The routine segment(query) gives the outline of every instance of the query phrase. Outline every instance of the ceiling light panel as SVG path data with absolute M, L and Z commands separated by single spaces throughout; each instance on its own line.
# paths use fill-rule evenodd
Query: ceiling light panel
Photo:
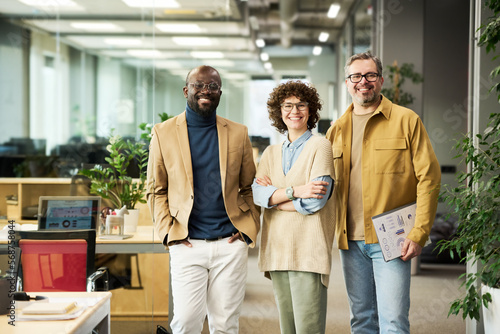
M 175 44 L 182 46 L 194 46 L 192 47 L 201 46 L 210 46 L 213 44 L 210 38 L 204 37 L 173 37 L 172 39 Z
M 78 6 L 74 1 L 70 0 L 42 0 L 44 1 L 36 0 L 17 0 L 22 3 L 30 6 L 43 7 L 74 7 Z
M 340 5 L 338 4 L 332 4 L 330 7 L 328 12 L 327 15 L 328 18 L 336 18 L 340 10 Z
M 212 35 L 235 36 L 248 36 L 248 32 L 242 24 L 238 22 L 190 22 L 187 27 L 185 23 L 176 21 L 172 22 L 159 22 L 156 19 L 157 25 L 151 26 L 150 21 L 132 20 L 106 20 L 105 22 L 119 27 L 118 32 L 126 32 L 130 34 L 151 35 L 154 33 L 159 34 L 189 34 Z M 23 20 L 26 24 L 37 27 L 37 28 L 55 33 L 56 32 L 63 34 L 75 32 L 80 32 L 81 30 L 74 27 L 72 23 L 88 22 L 91 20 L 82 20 L 78 21 L 74 20 L 48 20 L 42 19 L 40 20 Z M 194 30 L 198 30 L 197 25 L 199 28 L 199 33 Z M 175 31 L 183 29 L 185 31 Z M 161 27 L 166 31 L 160 30 Z M 168 31 L 169 27 L 173 30 Z M 94 21 L 97 23 L 103 21 Z M 161 24 L 167 24 L 164 26 Z
M 191 23 L 158 23 L 155 25 L 157 29 L 163 32 L 170 33 L 198 33 L 202 32 L 202 31 L 201 27 L 197 24 Z
M 104 38 L 104 43 L 114 46 L 139 46 L 143 43 L 141 39 L 135 38 L 123 38 L 115 37 L 113 38 Z
M 225 59 L 212 59 L 208 61 L 207 60 L 207 65 L 217 68 L 221 68 L 234 67 L 235 65 L 234 61 L 229 60 Z
M 210 59 L 220 59 L 224 58 L 224 54 L 222 52 L 210 51 L 194 51 L 190 52 L 190 54 L 193 58 Z
M 85 49 L 100 50 L 116 49 L 123 48 L 127 49 L 131 48 L 138 49 L 155 49 L 155 44 L 152 37 L 120 37 L 104 34 L 100 35 L 96 34 L 88 36 L 78 34 L 80 35 L 66 35 L 64 38 L 73 44 Z
M 161 52 L 157 50 L 153 50 L 133 49 L 129 49 L 131 50 L 127 50 L 127 53 L 132 56 L 139 58 L 152 59 L 165 58 L 165 55 Z
M 98 32 L 122 32 L 124 29 L 112 23 L 106 22 L 100 22 L 98 21 L 92 22 L 88 21 L 90 22 L 74 22 L 70 23 L 70 26 L 76 29 L 87 31 Z
M 134 8 L 179 8 L 180 6 L 178 2 L 174 0 L 121 0 L 128 6 Z
M 194 33 L 228 35 L 249 35 L 248 30 L 243 22 L 234 22 L 214 21 L 210 22 L 206 21 L 192 21 L 188 23 L 181 21 L 174 21 L 162 22 L 158 18 L 155 25 L 158 31 L 165 33 L 178 33 L 189 34 Z
M 229 51 L 238 53 L 245 52 L 252 53 L 255 48 L 251 40 L 239 37 L 218 38 L 220 39 L 210 38 L 209 41 L 214 45 L 200 45 L 208 43 L 201 40 L 187 39 L 187 37 L 177 37 L 176 40 L 179 44 L 176 43 L 172 37 L 159 36 L 153 37 L 154 36 L 136 37 L 138 38 L 114 36 L 109 34 L 98 34 L 88 35 L 76 34 L 74 35 L 64 35 L 65 39 L 84 49 L 91 49 L 95 51 L 100 50 L 107 50 L 111 48 L 130 48 L 131 45 L 134 49 L 153 49 L 175 51 L 184 51 L 185 53 L 193 50 L 200 51 L 218 51 L 225 52 Z M 133 39 L 139 40 L 140 44 L 136 41 Z
M 266 45 L 264 39 L 263 39 L 259 38 L 261 39 L 256 39 L 255 43 L 257 47 L 262 48 Z
M 85 9 L 72 0 L 17 0 L 26 5 L 30 6 L 47 11 L 62 11 L 66 12 L 71 11 L 84 11 Z
M 319 41 L 321 42 L 325 42 L 327 41 L 329 37 L 329 33 L 323 32 L 321 32 L 318 38 Z

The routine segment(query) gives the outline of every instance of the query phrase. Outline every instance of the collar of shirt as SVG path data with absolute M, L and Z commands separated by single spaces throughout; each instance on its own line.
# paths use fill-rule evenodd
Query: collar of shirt
M 311 138 L 312 134 L 310 130 L 307 130 L 306 132 L 293 142 L 291 142 L 287 139 L 283 142 L 282 149 L 282 166 L 284 174 L 286 175 L 300 155 L 304 147 L 306 142 Z

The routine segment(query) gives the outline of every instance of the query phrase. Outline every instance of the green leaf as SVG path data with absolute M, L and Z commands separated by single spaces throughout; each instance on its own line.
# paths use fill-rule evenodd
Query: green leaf
M 109 139 L 109 144 L 107 147 L 110 156 L 105 158 L 105 161 L 111 166 L 107 168 L 97 165 L 90 169 L 81 171 L 80 174 L 87 176 L 91 181 L 90 192 L 110 200 L 116 208 L 120 208 L 125 204 L 129 209 L 133 209 L 137 203 L 145 203 L 144 194 L 146 189 L 145 185 L 146 179 L 145 169 L 147 165 L 148 152 L 145 148 L 145 142 L 131 142 L 130 140 L 124 141 L 122 137 L 114 134 L 112 130 Z M 133 180 L 127 173 L 127 169 L 132 162 L 136 163 L 140 171 L 140 175 L 138 180 Z

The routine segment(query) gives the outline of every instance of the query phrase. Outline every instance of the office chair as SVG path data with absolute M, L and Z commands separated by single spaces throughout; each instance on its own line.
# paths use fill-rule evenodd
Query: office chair
M 18 247 L 5 246 L 0 248 L 0 278 L 8 279 L 14 281 L 16 285 L 16 289 L 21 289 L 22 285 L 21 280 L 19 276 L 19 268 L 21 249 Z
M 96 230 L 55 231 L 16 231 L 16 242 L 22 250 L 21 257 L 21 271 L 23 279 L 23 287 L 25 291 L 96 291 L 96 283 L 97 279 L 103 278 L 103 290 L 109 290 L 107 268 L 103 267 L 94 272 Z

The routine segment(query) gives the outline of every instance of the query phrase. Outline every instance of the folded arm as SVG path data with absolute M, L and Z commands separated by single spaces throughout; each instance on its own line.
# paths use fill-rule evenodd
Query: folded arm
M 330 176 L 324 176 L 318 177 L 306 184 L 298 186 L 293 186 L 293 195 L 296 199 L 292 201 L 288 199 L 284 188 L 280 189 L 274 186 L 268 176 L 255 179 L 252 187 L 254 195 L 254 199 L 258 205 L 267 208 L 274 208 L 285 211 L 296 211 L 302 214 L 311 214 L 317 211 L 323 207 L 328 199 L 332 189 L 333 181 Z

